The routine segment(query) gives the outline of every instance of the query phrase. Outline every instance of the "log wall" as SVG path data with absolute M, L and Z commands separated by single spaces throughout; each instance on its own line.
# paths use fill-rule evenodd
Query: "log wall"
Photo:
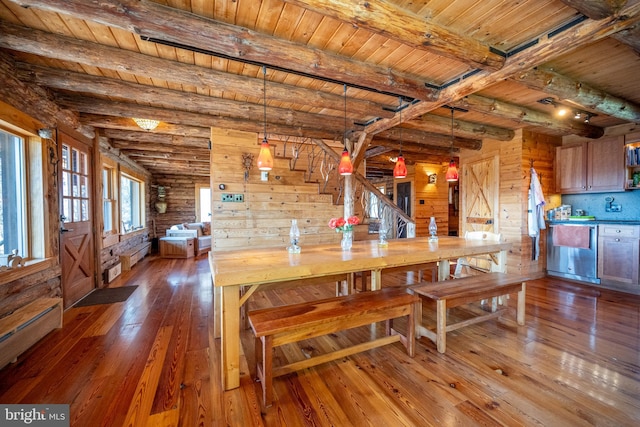
M 173 175 L 154 175 L 149 208 L 153 224 L 151 230 L 152 237 L 161 237 L 166 235 L 166 230 L 176 224 L 196 222 L 196 188 L 197 184 L 209 187 L 209 179 L 205 177 L 200 177 Z M 164 186 L 166 193 L 165 200 L 167 204 L 167 211 L 163 214 L 158 213 L 155 207 L 157 199 L 157 186 Z

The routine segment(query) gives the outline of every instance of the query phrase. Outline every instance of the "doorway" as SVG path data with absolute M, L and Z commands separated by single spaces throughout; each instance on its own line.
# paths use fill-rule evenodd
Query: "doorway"
M 410 181 L 408 182 L 402 182 L 396 184 L 396 203 L 399 208 L 408 216 L 412 215 L 411 209 L 412 195 L 412 185 Z M 400 227 L 399 229 L 398 238 L 407 238 L 407 227 Z

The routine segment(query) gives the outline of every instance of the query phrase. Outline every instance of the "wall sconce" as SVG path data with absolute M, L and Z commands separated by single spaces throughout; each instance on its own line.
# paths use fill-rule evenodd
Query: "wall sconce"
M 428 184 L 436 184 L 437 182 L 437 174 L 435 173 L 429 173 L 427 174 L 428 180 Z
M 166 191 L 164 186 L 158 186 L 157 189 L 157 196 L 158 200 L 155 205 L 156 209 L 158 213 L 163 214 L 165 213 L 167 208 L 167 204 L 165 200 L 166 195 Z
M 159 121 L 158 120 L 139 118 L 133 118 L 134 122 L 141 128 L 147 131 L 153 130 L 154 129 L 159 125 Z

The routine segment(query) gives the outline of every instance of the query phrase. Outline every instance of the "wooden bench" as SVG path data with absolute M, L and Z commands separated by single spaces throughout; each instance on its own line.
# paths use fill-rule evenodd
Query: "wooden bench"
M 129 271 L 136 263 L 147 255 L 150 251 L 151 246 L 151 242 L 144 242 L 139 245 L 126 252 L 121 254 L 119 258 L 121 262 L 123 271 Z
M 63 311 L 61 298 L 40 298 L 18 309 L 0 320 L 0 369 L 11 362 L 15 362 L 17 357 L 54 329 L 62 327 L 62 317 Z
M 261 382 L 265 407 L 270 406 L 273 398 L 272 379 L 286 374 L 384 345 L 399 341 L 405 346 L 409 355 L 413 357 L 415 353 L 415 313 L 421 299 L 404 288 L 387 288 L 379 291 L 361 293 L 285 306 L 256 310 L 249 313 L 249 322 L 256 338 L 257 379 Z M 386 336 L 346 348 L 285 365 L 272 368 L 273 347 L 295 342 L 365 325 L 382 321 L 386 321 Z M 404 336 L 393 329 L 393 319 L 408 316 L 407 332 Z
M 500 316 L 506 309 L 497 310 L 452 324 L 447 324 L 447 309 L 482 300 L 518 292 L 516 318 L 518 325 L 524 325 L 525 319 L 525 294 L 527 278 L 516 275 L 494 272 L 464 278 L 432 283 L 425 283 L 409 286 L 409 289 L 427 301 L 436 301 L 436 333 L 421 325 L 422 320 L 421 311 L 416 315 L 420 321 L 417 327 L 418 337 L 426 336 L 436 343 L 438 351 L 443 354 L 446 350 L 446 333 L 463 327 Z

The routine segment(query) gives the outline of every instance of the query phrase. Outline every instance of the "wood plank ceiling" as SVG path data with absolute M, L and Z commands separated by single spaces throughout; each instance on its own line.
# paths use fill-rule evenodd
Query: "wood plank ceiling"
M 319 138 L 341 146 L 345 131 L 344 90 L 346 86 L 346 131 L 358 162 L 366 159 L 369 177 L 389 173 L 400 147 L 408 163 L 419 161 L 444 161 L 460 148 L 480 149 L 482 137 L 510 141 L 516 129 L 531 128 L 546 134 L 600 137 L 605 127 L 640 122 L 640 88 L 636 77 L 640 64 L 640 0 L 524 0 L 516 2 L 505 0 L 380 0 L 376 2 L 340 0 L 0 0 L 0 60 L 12 68 L 18 81 L 42 87 L 60 105 L 78 114 L 58 118 L 91 134 L 95 131 L 108 138 L 112 146 L 156 174 L 208 175 L 209 126 L 264 132 L 263 89 L 266 85 L 267 134 L 272 142 L 291 137 Z M 161 120 L 159 128 L 143 132 L 130 118 L 143 117 Z M 564 119 L 557 117 L 558 104 L 569 106 L 573 112 Z M 546 98 L 554 103 L 539 103 Z

